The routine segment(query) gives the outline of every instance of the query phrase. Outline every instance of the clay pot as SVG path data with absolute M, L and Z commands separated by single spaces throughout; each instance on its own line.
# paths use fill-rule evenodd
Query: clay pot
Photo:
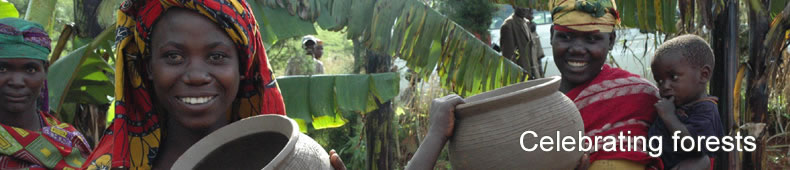
M 578 151 L 569 152 L 556 150 L 547 152 L 542 151 L 539 145 L 536 151 L 526 152 L 521 146 L 521 135 L 526 131 L 534 131 L 538 137 L 527 135 L 523 140 L 525 147 L 530 148 L 535 144 L 540 144 L 540 137 L 545 136 L 555 138 L 557 130 L 564 136 L 571 136 L 578 139 L 578 133 L 583 130 L 583 121 L 577 108 L 573 102 L 558 90 L 561 78 L 556 76 L 542 79 L 533 80 L 504 87 L 466 98 L 465 103 L 456 107 L 456 119 L 454 136 L 449 140 L 450 161 L 454 169 L 571 169 L 575 168 L 583 153 Z
M 292 119 L 279 115 L 262 115 L 244 119 L 225 126 L 213 132 L 199 141 L 188 149 L 173 165 L 173 169 L 304 169 L 327 170 L 331 169 L 328 153 L 316 141 L 300 132 L 297 123 Z

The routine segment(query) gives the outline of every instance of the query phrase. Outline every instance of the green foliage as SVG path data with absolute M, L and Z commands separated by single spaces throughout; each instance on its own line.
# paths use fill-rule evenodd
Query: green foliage
M 521 81 L 524 74 L 521 68 L 500 56 L 483 42 L 478 40 L 464 28 L 417 0 L 397 1 L 383 1 L 374 2 L 370 1 L 352 1 L 352 13 L 348 27 L 348 37 L 359 41 L 361 45 L 373 51 L 390 56 L 396 56 L 407 61 L 407 66 L 418 71 L 420 76 L 426 76 L 438 68 L 444 87 L 464 96 L 471 95 Z M 273 8 L 284 8 L 294 6 L 288 2 L 282 2 L 287 4 L 269 3 L 264 4 Z M 297 9 L 311 13 L 315 11 L 305 4 L 314 4 L 312 0 L 301 5 Z M 300 16 L 304 20 L 312 20 L 307 18 Z
M 50 66 L 48 71 L 47 78 L 49 91 L 49 100 L 50 108 L 62 118 L 73 118 L 75 109 L 64 109 L 64 107 L 75 106 L 75 104 L 93 104 L 100 105 L 109 103 L 108 97 L 114 96 L 114 71 L 111 66 L 106 62 L 102 56 L 113 54 L 110 50 L 106 49 L 107 44 L 111 44 L 114 37 L 114 29 L 107 29 L 98 37 L 92 42 L 59 59 Z M 72 119 L 65 119 L 64 121 L 68 122 Z
M 283 97 L 289 117 L 298 119 L 302 131 L 306 131 L 311 124 L 314 129 L 332 128 L 342 126 L 345 122 L 341 113 L 345 112 L 360 113 L 365 113 L 375 109 L 375 100 L 382 102 L 390 101 L 398 94 L 398 83 L 399 77 L 397 73 L 378 73 L 376 74 L 354 74 L 338 75 L 286 76 L 277 78 Z
M 446 15 L 450 19 L 467 30 L 473 33 L 478 34 L 482 37 L 483 40 L 491 39 L 488 30 L 489 27 L 492 23 L 492 19 L 497 9 L 497 5 L 489 0 L 444 0 L 439 2 L 439 12 Z
M 278 40 L 304 36 L 302 35 L 317 34 L 312 22 L 305 21 L 294 15 L 289 15 L 287 10 L 283 8 L 273 8 L 269 6 L 265 6 L 261 4 L 263 0 L 249 0 L 248 3 L 249 3 L 257 21 L 258 21 L 263 42 L 267 46 L 276 43 Z
M 2 1 L 0 1 L 0 18 L 4 18 L 8 17 L 17 18 L 19 17 L 19 13 L 16 8 L 14 4 L 8 2 Z
M 353 53 L 354 48 L 351 41 L 346 38 L 345 30 L 337 31 L 338 32 L 320 29 L 316 29 L 317 34 L 313 36 L 324 41 L 324 52 L 323 56 L 320 60 L 324 63 L 325 70 L 325 74 L 345 74 L 352 73 L 354 60 Z M 304 57 L 305 52 L 301 46 L 301 36 L 279 40 L 274 44 L 266 47 L 268 59 L 273 71 L 274 71 L 275 77 L 284 76 L 285 70 L 287 66 L 287 62 L 291 57 L 300 56 Z

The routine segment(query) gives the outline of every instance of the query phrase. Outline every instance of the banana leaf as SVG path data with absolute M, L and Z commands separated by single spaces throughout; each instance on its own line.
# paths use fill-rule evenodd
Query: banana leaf
M 369 75 L 339 75 L 335 80 L 336 90 L 338 101 L 338 108 L 342 111 L 362 111 L 366 110 L 368 99 L 370 86 L 369 79 Z
M 399 89 L 399 84 L 400 78 L 396 72 L 391 72 L 388 73 L 371 74 L 372 84 L 373 90 L 371 90 L 378 100 L 383 102 L 391 100 L 398 95 Z
M 16 8 L 12 3 L 4 1 L 0 1 L 0 18 L 7 18 L 5 17 L 17 18 L 19 17 L 19 13 Z
M 310 113 L 309 100 L 309 92 L 310 76 L 286 76 L 277 78 L 278 83 L 281 91 L 286 108 L 287 116 L 296 119 L 300 119 L 307 123 L 312 123 L 312 117 Z
M 115 29 L 113 25 L 112 29 L 107 29 L 104 31 L 90 43 L 79 48 L 67 55 L 54 62 L 48 69 L 47 77 L 49 93 L 49 103 L 50 109 L 56 113 L 58 117 L 67 118 L 73 117 L 74 109 L 64 109 L 64 104 L 84 103 L 85 104 L 109 104 L 109 97 L 114 96 L 113 86 L 114 80 L 114 70 L 97 52 L 97 48 L 112 41 Z
M 261 37 L 265 46 L 268 47 L 273 44 L 274 44 L 279 40 L 313 34 L 317 34 L 315 28 L 312 22 L 300 19 L 299 16 L 289 15 L 287 10 L 283 8 L 274 8 L 260 4 L 262 0 L 248 0 L 254 15 L 259 24 Z
M 300 130 L 304 132 L 311 126 L 315 129 L 319 129 L 339 127 L 345 124 L 347 121 L 343 116 L 342 112 L 349 112 L 366 113 L 377 108 L 376 101 L 385 102 L 392 100 L 398 93 L 399 77 L 397 73 L 379 73 L 375 74 L 343 75 L 286 76 L 277 78 L 278 83 L 284 99 L 288 116 L 296 120 L 300 126 Z
M 309 107 L 313 117 L 332 115 L 336 112 L 336 103 L 334 93 L 334 89 L 335 77 L 328 75 L 316 75 L 310 77 L 309 90 L 308 88 L 309 94 Z

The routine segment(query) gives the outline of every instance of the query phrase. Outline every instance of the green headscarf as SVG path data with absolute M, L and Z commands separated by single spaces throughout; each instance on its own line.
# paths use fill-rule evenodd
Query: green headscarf
M 22 58 L 37 59 L 47 61 L 47 57 L 50 52 L 50 46 L 51 40 L 41 25 L 31 22 L 16 18 L 4 18 L 0 20 L 0 58 Z

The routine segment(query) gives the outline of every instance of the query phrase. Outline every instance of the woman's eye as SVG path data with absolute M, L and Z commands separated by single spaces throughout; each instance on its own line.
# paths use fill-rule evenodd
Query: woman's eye
M 38 71 L 38 69 L 34 68 L 28 68 L 27 67 L 26 72 L 30 73 L 34 73 Z
M 6 67 L 2 66 L 0 66 L 0 72 L 7 72 L 8 69 Z
M 561 39 L 567 40 L 570 39 L 570 36 L 563 34 L 561 34 L 557 36 Z
M 596 42 L 602 39 L 601 37 L 597 36 L 589 36 L 588 35 L 587 40 L 592 42 Z
M 209 61 L 217 63 L 223 63 L 226 59 L 227 61 L 228 57 L 224 55 L 220 54 L 213 54 L 209 56 Z
M 676 75 L 672 75 L 672 80 L 678 80 L 678 76 Z
M 182 55 L 176 54 L 167 54 L 166 59 L 167 59 L 167 63 L 174 64 L 180 63 L 183 62 L 184 58 Z

